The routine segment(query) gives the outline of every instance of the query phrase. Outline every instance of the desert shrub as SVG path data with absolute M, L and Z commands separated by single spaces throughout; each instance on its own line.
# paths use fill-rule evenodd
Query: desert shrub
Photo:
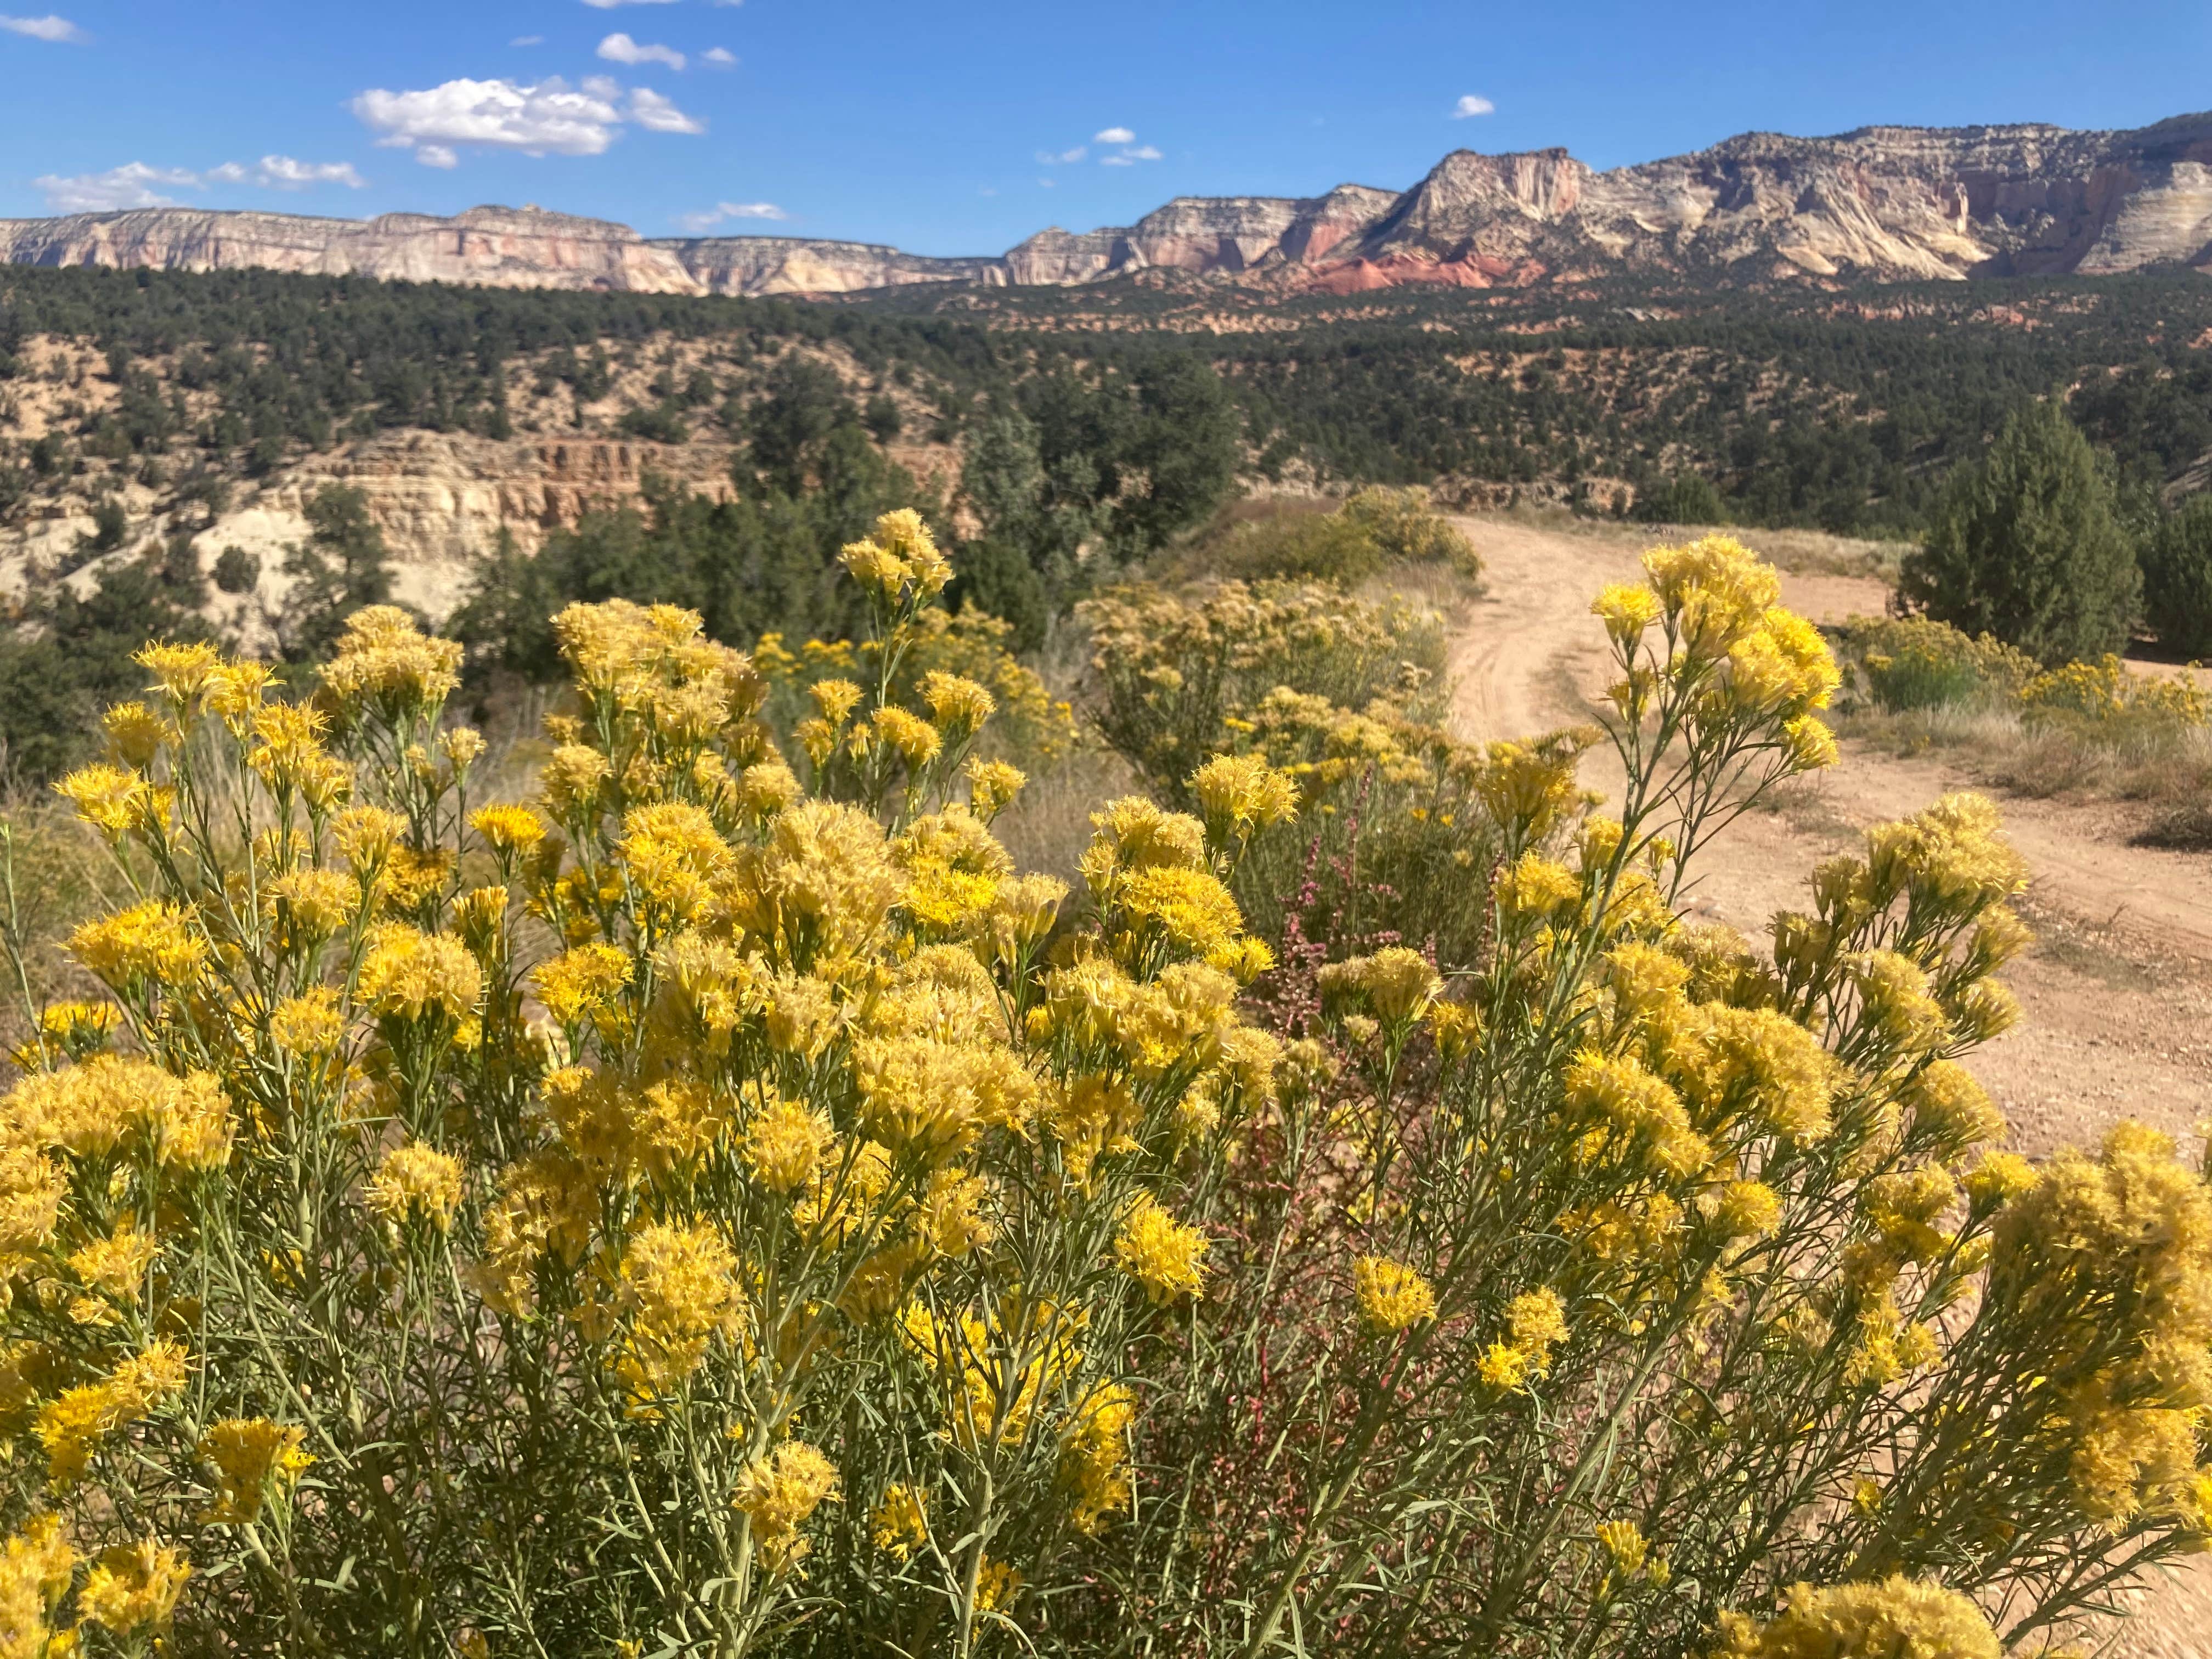
M 1376 698 L 1428 692 L 1443 663 L 1443 626 L 1434 612 L 1400 603 L 1355 601 L 1331 585 L 1315 582 L 1229 583 L 1179 592 L 1145 583 L 1113 588 L 1077 607 L 1092 642 L 1092 715 L 1105 738 L 1177 805 L 1189 805 L 1189 779 L 1206 758 L 1229 745 L 1241 721 L 1277 686 L 1286 686 L 1341 708 L 1363 708 Z
M 1902 562 L 1899 592 L 1929 616 L 1975 635 L 1989 633 L 2051 666 L 2124 648 L 2139 611 L 2142 581 L 2132 538 L 2121 520 L 2112 470 L 2056 404 L 2037 404 L 2013 416 L 1979 463 L 1957 470 L 1934 514 L 1923 546 Z
M 2212 1190 L 2140 1127 L 2039 1170 L 1995 1148 L 2002 1120 L 1958 1062 L 2014 1013 L 1993 974 L 2026 940 L 2007 903 L 2024 878 L 1985 802 L 1951 798 L 1818 871 L 1808 908 L 1776 919 L 1772 957 L 1674 915 L 1674 894 L 1714 831 L 1781 781 L 1836 758 L 1817 715 L 1837 677 L 1815 632 L 1776 606 L 1773 574 L 1727 541 L 1662 550 L 1596 604 L 1620 668 L 1606 730 L 1627 776 L 1617 817 L 1595 816 L 1569 744 L 1489 750 L 1464 797 L 1497 855 L 1467 888 L 1486 932 L 1449 982 L 1418 951 L 1314 939 L 1274 968 L 1227 887 L 1298 807 L 1298 780 L 1258 751 L 1208 758 L 1185 782 L 1196 817 L 1127 797 L 1099 808 L 1080 894 L 1012 872 L 988 824 L 1018 779 L 973 755 L 984 688 L 945 673 L 884 696 L 947 568 L 908 514 L 848 553 L 876 646 L 874 689 L 811 682 L 822 726 L 777 745 L 760 669 L 678 609 L 577 605 L 559 623 L 575 687 L 532 804 L 482 804 L 475 734 L 443 721 L 460 653 L 384 607 L 354 617 L 311 704 L 279 702 L 267 671 L 198 646 L 149 647 L 150 696 L 107 716 L 111 756 L 63 787 L 128 872 L 123 906 L 74 937 L 107 1000 L 43 1008 L 0 1115 L 5 1194 L 8 1640 L 27 1653 L 663 1654 L 1506 1654 L 1981 1658 L 2048 1632 L 2207 1533 Z
M 1237 525 L 1212 556 L 1212 562 L 1229 575 L 1246 580 L 1309 579 L 1352 586 L 1374 577 L 1396 563 L 1441 563 L 1471 579 L 1480 577 L 1480 562 L 1465 537 L 1431 507 L 1425 490 L 1372 487 L 1354 494 L 1334 512 L 1279 511 Z
M 1853 617 L 1839 629 L 1850 661 L 1863 676 L 1867 693 L 1881 708 L 1899 711 L 2008 702 L 2038 672 L 2034 659 L 1988 635 L 1972 638 L 1949 624 L 1925 617 L 1891 618 Z
M 2160 526 L 2147 544 L 2142 557 L 2144 616 L 2162 642 L 2193 655 L 2212 655 L 2212 495 L 2198 494 L 2189 498 Z
M 971 609 L 951 614 L 933 607 L 921 613 L 896 640 L 888 659 L 882 638 L 807 640 L 793 651 L 779 633 L 763 635 L 751 655 L 769 690 L 763 712 L 781 738 L 819 741 L 824 697 L 837 694 L 814 690 L 822 681 L 861 684 L 896 702 L 915 702 L 933 675 L 950 675 L 984 687 L 992 702 L 986 748 L 1024 765 L 1050 766 L 1067 756 L 1078 738 L 1071 705 L 1052 696 L 1040 675 L 1013 655 L 1013 624 L 988 612 Z
M 2050 721 L 2109 742 L 2168 737 L 2212 720 L 2212 701 L 2191 677 L 2140 677 L 2129 672 L 2118 657 L 2108 654 L 2096 664 L 2074 662 L 2039 675 L 2021 688 L 2018 697 L 2024 717 L 2030 721 Z
M 1634 510 L 1636 519 L 1647 523 L 1702 526 L 1725 524 L 1728 515 L 1719 491 L 1710 479 L 1698 473 L 1682 473 L 1673 476 L 1638 494 Z

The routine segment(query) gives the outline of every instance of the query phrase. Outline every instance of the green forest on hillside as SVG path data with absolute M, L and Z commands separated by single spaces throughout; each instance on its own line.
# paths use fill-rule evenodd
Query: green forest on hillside
M 130 533 L 118 494 L 125 477 L 156 489 L 173 526 L 210 522 L 243 488 L 314 451 L 394 429 L 512 436 L 545 418 L 545 393 L 563 386 L 611 433 L 670 443 L 708 436 L 730 446 L 738 499 L 717 503 L 659 486 L 643 509 L 592 514 L 532 559 L 496 558 L 456 623 L 485 664 L 543 678 L 554 660 L 544 618 L 567 599 L 652 596 L 697 608 L 720 638 L 842 631 L 854 622 L 831 569 L 836 550 L 884 511 L 910 504 L 944 522 L 945 485 L 923 486 L 886 449 L 895 437 L 960 447 L 959 494 L 978 532 L 961 550 L 962 599 L 1006 617 L 1026 645 L 1087 590 L 1205 523 L 1242 480 L 1441 485 L 1441 495 L 1521 491 L 1618 511 L 1630 484 L 1645 516 L 1917 538 L 1957 465 L 1978 458 L 2011 413 L 2057 396 L 2106 459 L 2132 534 L 2148 541 L 2168 499 L 2203 484 L 2212 444 L 2212 285 L 2193 273 L 1758 292 L 1606 284 L 1504 295 L 1409 289 L 1344 301 L 1278 300 L 1270 330 L 1218 332 L 1188 326 L 1192 295 L 1125 281 L 1077 290 L 888 294 L 838 304 L 470 289 L 250 272 L 205 274 L 0 269 L 0 525 L 22 522 L 67 491 L 93 507 L 72 566 L 119 550 Z M 144 632 L 193 633 L 210 579 L 179 528 L 137 559 L 107 560 L 92 593 L 33 593 L 0 636 L 0 733 L 10 769 L 45 775 L 69 757 L 53 736 L 134 675 L 124 653 Z M 374 533 L 334 501 L 299 568 L 310 577 L 279 626 L 284 656 L 303 665 L 321 654 L 337 608 L 381 595 Z M 56 386 L 43 338 L 94 352 L 98 399 Z M 17 415 L 34 392 L 61 396 L 60 417 L 33 440 Z
M 1027 330 L 1019 308 L 979 321 L 910 312 L 911 295 L 847 304 L 475 289 L 249 272 L 207 275 L 15 269 L 0 275 L 0 391 L 27 337 L 43 332 L 97 342 L 125 394 L 86 441 L 138 452 L 185 435 L 201 448 L 273 465 L 285 449 L 395 426 L 506 434 L 508 371 L 521 358 L 591 392 L 608 348 L 663 339 L 714 341 L 735 367 L 793 343 L 840 347 L 867 372 L 916 389 L 939 410 L 937 436 L 953 437 L 1038 380 L 1136 373 L 1150 361 L 1195 357 L 1224 377 L 1243 415 L 1245 442 L 1262 473 L 1304 466 L 1325 483 L 1652 481 L 1691 471 L 1711 479 L 1733 516 L 1747 524 L 1907 533 L 1923 523 L 1939 474 L 1985 442 L 2014 406 L 2057 392 L 2132 478 L 2163 485 L 2212 450 L 2212 283 L 2189 271 L 1823 291 L 1652 295 L 1618 283 L 1490 306 L 1421 289 L 1363 298 L 1358 310 L 1291 301 L 1296 330 L 1223 335 L 1139 328 L 1075 335 Z M 202 431 L 182 433 L 175 389 L 215 390 L 225 412 Z M 704 404 L 744 425 L 719 385 L 663 387 L 672 414 Z M 1022 298 L 1055 309 L 1115 301 L 1117 284 Z M 165 382 L 143 372 L 155 358 L 171 365 Z

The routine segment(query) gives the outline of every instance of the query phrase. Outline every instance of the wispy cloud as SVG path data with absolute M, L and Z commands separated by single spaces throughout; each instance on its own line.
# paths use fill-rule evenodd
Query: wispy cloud
M 767 203 L 737 204 L 721 201 L 714 209 L 675 216 L 675 222 L 684 228 L 695 234 L 701 234 L 717 225 L 733 220 L 786 221 L 790 216 L 776 204 Z
M 738 56 L 723 47 L 717 46 L 708 49 L 701 54 L 702 61 L 722 68 L 734 67 L 739 61 Z
M 707 130 L 705 124 L 684 113 L 671 100 L 650 88 L 638 88 L 631 93 L 628 118 L 647 130 L 658 132 L 692 135 L 703 134 Z
M 1477 94 L 1468 94 L 1459 97 L 1450 113 L 1450 118 L 1461 119 L 1486 115 L 1494 112 L 1496 106 L 1491 100 Z
M 89 38 L 71 21 L 56 15 L 36 17 L 20 17 L 0 14 L 0 30 L 51 43 L 82 43 Z
M 583 3 L 594 9 L 613 9 L 627 4 L 672 3 L 675 0 L 583 0 Z
M 408 149 L 423 166 L 452 168 L 464 149 L 505 150 L 533 156 L 599 155 L 611 146 L 626 123 L 665 133 L 699 133 L 706 130 L 662 95 L 642 88 L 633 90 L 624 108 L 623 88 L 610 77 L 594 76 L 574 88 L 556 76 L 530 85 L 502 79 L 456 79 L 424 90 L 364 90 L 349 106 L 383 147 Z
M 1079 144 L 1060 151 L 1039 150 L 1035 158 L 1041 165 L 1053 167 L 1080 163 L 1091 156 L 1093 145 L 1111 151 L 1097 155 L 1097 164 L 1107 167 L 1127 167 L 1164 159 L 1162 152 L 1152 144 L 1136 145 L 1133 129 L 1116 125 L 1097 132 L 1089 144 Z
M 538 34 L 515 37 L 509 44 L 515 47 L 525 47 L 534 46 L 544 44 L 545 37 Z
M 70 176 L 46 175 L 33 181 L 54 211 L 66 213 L 108 212 L 177 204 L 170 191 L 203 190 L 211 185 L 251 184 L 263 188 L 292 191 L 332 184 L 359 189 L 368 183 L 350 162 L 312 163 L 280 155 L 269 155 L 251 168 L 234 161 L 200 172 L 178 167 L 161 168 L 135 161 L 100 173 Z
M 134 161 L 100 173 L 70 176 L 44 175 L 32 181 L 52 210 L 62 213 L 91 213 L 172 205 L 175 199 L 163 191 L 200 187 L 199 176 L 185 169 L 158 168 Z
M 262 157 L 254 175 L 254 181 L 264 187 L 288 190 L 305 189 L 319 184 L 339 184 L 353 189 L 365 188 L 367 182 L 350 162 L 309 163 L 283 155 L 273 155 Z
M 625 32 L 608 34 L 599 45 L 596 54 L 600 59 L 633 66 L 648 63 L 659 63 L 680 73 L 688 61 L 684 54 L 667 46 L 640 43 Z

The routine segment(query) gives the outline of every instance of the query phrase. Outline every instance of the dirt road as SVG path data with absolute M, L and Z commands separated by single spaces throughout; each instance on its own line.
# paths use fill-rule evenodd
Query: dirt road
M 1972 1067 L 2005 1109 L 2021 1151 L 2042 1154 L 2062 1144 L 2093 1142 L 2112 1121 L 2134 1116 L 2191 1139 L 2212 1105 L 2212 857 L 2130 846 L 2136 817 L 2123 805 L 1998 796 L 2010 836 L 2029 863 L 2033 881 L 2023 908 L 2039 939 L 2006 976 L 2026 1011 L 2021 1025 L 1983 1050 Z M 1513 517 L 1459 519 L 1485 562 L 1485 596 L 1468 614 L 1450 652 L 1456 726 L 1468 738 L 1517 735 L 1585 719 L 1608 673 L 1603 633 L 1587 605 L 1601 584 L 1637 575 L 1636 543 L 1620 534 L 1553 528 Z M 1866 825 L 1912 813 L 1949 791 L 1977 787 L 1960 761 L 1933 754 L 1902 757 L 1847 742 L 1841 764 L 1782 793 L 1773 811 L 1749 813 L 1717 842 L 1693 891 L 1693 908 L 1759 937 L 1776 908 L 1803 903 L 1807 874 L 1820 860 L 1856 847 Z M 2146 1594 L 2140 1616 L 2118 1630 L 2109 1652 L 2124 1659 L 2212 1659 L 2212 1567 L 2192 1565 Z M 1889 590 L 1873 577 L 1809 574 L 1784 576 L 1784 602 L 1818 622 L 1881 612 Z M 1602 766 L 1592 766 L 1589 783 L 1607 789 Z

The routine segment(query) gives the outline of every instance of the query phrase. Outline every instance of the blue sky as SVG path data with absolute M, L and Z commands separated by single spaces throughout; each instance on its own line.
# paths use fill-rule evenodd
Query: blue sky
M 1508 5 L 1419 0 L 1124 0 L 1076 5 L 1053 0 L 0 0 L 0 216 L 167 202 L 353 216 L 526 202 L 622 220 L 653 236 L 697 228 L 878 240 L 927 253 L 995 252 L 1042 226 L 1122 223 L 1176 194 L 1311 194 L 1345 180 L 1402 188 L 1456 146 L 1497 151 L 1559 144 L 1601 168 L 1695 149 L 1748 128 L 1823 134 L 1874 122 L 1945 125 L 2039 118 L 2071 126 L 2130 126 L 2212 105 L 2212 5 L 2015 0 L 1856 0 L 1856 3 L 1566 0 Z

